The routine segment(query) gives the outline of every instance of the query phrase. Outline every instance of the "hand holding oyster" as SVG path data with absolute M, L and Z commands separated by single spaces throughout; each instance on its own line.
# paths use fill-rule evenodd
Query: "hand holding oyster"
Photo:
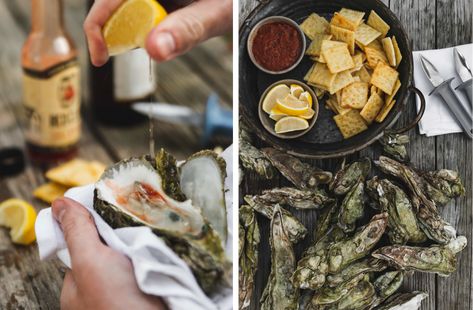
M 204 292 L 208 294 L 220 286 L 229 286 L 231 282 L 231 266 L 224 253 L 223 245 L 226 240 L 227 224 L 224 194 L 225 162 L 212 151 L 203 151 L 193 155 L 178 168 L 173 156 L 161 150 L 155 158 L 147 157 L 126 159 L 107 168 L 96 185 L 94 196 L 94 208 L 108 224 L 114 228 L 133 226 L 149 226 L 155 234 L 163 239 L 167 244 L 190 268 Z

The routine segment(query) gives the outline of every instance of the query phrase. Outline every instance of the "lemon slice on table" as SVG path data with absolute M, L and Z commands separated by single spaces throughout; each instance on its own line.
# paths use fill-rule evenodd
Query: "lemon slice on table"
M 309 126 L 308 122 L 304 119 L 299 117 L 291 116 L 286 116 L 277 121 L 275 125 L 275 132 L 279 134 L 281 133 L 285 133 L 295 131 L 304 130 L 308 128 Z
M 277 121 L 281 119 L 283 117 L 287 116 L 287 114 L 281 111 L 275 107 L 276 108 L 271 109 L 269 117 L 274 120 Z
M 304 91 L 304 92 L 300 94 L 299 99 L 299 100 L 304 101 L 308 103 L 309 107 L 312 107 L 313 102 L 313 98 L 312 97 L 308 91 Z
M 277 109 L 289 115 L 290 115 L 294 116 L 303 114 L 307 112 L 309 108 L 309 105 L 305 102 L 300 100 L 294 96 L 290 95 L 289 95 L 285 97 L 286 98 L 276 100 L 277 104 L 277 106 L 276 104 Z
M 300 96 L 304 91 L 303 87 L 297 84 L 291 84 L 290 87 L 290 91 L 291 95 L 295 96 L 297 98 L 301 97 Z
M 36 238 L 34 229 L 36 217 L 36 212 L 33 206 L 21 199 L 12 198 L 0 203 L 0 226 L 5 226 L 10 228 L 10 235 L 13 242 L 18 244 L 27 245 L 35 241 Z
M 263 111 L 264 111 L 269 114 L 270 114 L 272 109 L 275 107 L 277 98 L 278 99 L 283 98 L 290 94 L 290 89 L 287 85 L 283 84 L 281 84 L 274 87 L 270 90 L 269 91 L 263 100 L 262 107 Z
M 109 53 L 111 56 L 119 54 L 138 47 L 144 47 L 146 38 L 149 32 L 168 15 L 165 10 L 156 0 L 128 0 L 123 3 L 113 14 L 107 21 L 102 30 Z
M 304 119 L 308 120 L 314 117 L 315 111 L 312 109 L 310 108 L 303 114 L 302 114 L 298 116 Z

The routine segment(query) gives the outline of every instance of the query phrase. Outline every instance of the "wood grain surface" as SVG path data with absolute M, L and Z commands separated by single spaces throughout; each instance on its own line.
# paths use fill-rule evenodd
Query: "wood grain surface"
M 208 97 L 211 93 L 217 93 L 225 106 L 232 107 L 232 59 L 231 48 L 227 39 L 216 38 L 208 41 L 187 54 L 167 63 L 156 65 L 157 87 L 156 96 L 157 100 L 189 106 L 198 111 L 203 111 Z M 57 259 L 46 262 L 40 262 L 36 245 L 26 246 L 17 246 L 12 244 L 7 230 L 0 227 L 0 309 L 14 310 L 21 309 L 59 309 L 59 300 L 65 268 Z M 140 156 L 148 152 L 148 124 L 143 124 L 127 128 L 106 127 L 90 122 L 87 111 L 89 110 L 87 81 L 88 75 L 88 55 L 84 36 L 82 30 L 82 23 L 86 14 L 86 0 L 63 0 L 66 26 L 79 51 L 79 58 L 82 70 L 83 126 L 80 148 L 80 158 L 99 160 L 107 164 L 129 156 Z M 0 148 L 12 146 L 24 147 L 24 140 L 20 125 L 22 101 L 21 96 L 21 75 L 20 52 L 30 28 L 30 0 L 0 0 Z M 163 147 L 179 159 L 183 159 L 202 148 L 200 141 L 200 131 L 192 127 L 180 126 L 160 122 L 155 124 L 156 147 Z M 42 170 L 28 163 L 26 170 L 18 176 L 0 179 L 0 201 L 13 197 L 21 198 L 33 203 L 37 211 L 48 206 L 31 197 L 33 189 L 45 182 Z M 218 140 L 214 143 L 225 148 L 229 142 Z
M 463 135 L 453 134 L 432 138 L 422 137 L 416 129 L 409 132 L 411 140 L 408 150 L 412 163 L 419 168 L 429 170 L 445 168 L 459 170 L 467 191 L 467 195 L 440 209 L 442 216 L 456 228 L 459 234 L 467 236 L 469 243 L 467 247 L 458 257 L 458 270 L 448 278 L 418 273 L 406 280 L 402 288 L 403 291 L 420 290 L 430 293 L 428 299 L 424 300 L 421 310 L 466 310 L 473 309 L 472 272 L 473 247 L 471 246 L 473 229 L 472 222 L 472 142 Z M 414 50 L 443 48 L 472 42 L 472 3 L 468 0 L 404 0 L 400 1 L 384 0 L 383 2 L 399 17 L 410 39 Z M 265 286 L 270 269 L 270 250 L 268 244 L 269 221 L 260 217 L 258 218 L 262 231 L 262 240 L 260 248 L 259 268 L 256 275 L 256 285 L 252 303 L 252 309 L 259 309 L 259 298 Z M 249 173 L 244 176 L 240 190 L 240 196 L 247 194 L 259 194 L 263 189 L 290 184 L 279 175 L 272 181 L 262 181 L 255 175 Z M 311 242 L 316 221 L 316 212 L 291 210 L 309 230 L 309 236 L 294 248 L 298 259 L 303 251 Z M 241 0 L 239 10 L 241 26 L 246 16 L 260 3 L 269 1 Z M 375 144 L 347 158 L 348 162 L 363 155 L 376 159 L 381 153 L 379 145 Z M 410 98 L 407 113 L 402 113 L 397 126 L 405 124 L 415 116 L 415 100 Z M 311 161 L 319 167 L 333 171 L 338 169 L 341 159 Z

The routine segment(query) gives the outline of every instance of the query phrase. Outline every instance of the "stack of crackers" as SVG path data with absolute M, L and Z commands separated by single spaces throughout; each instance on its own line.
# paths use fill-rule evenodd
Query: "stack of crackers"
M 35 189 L 33 193 L 34 197 L 44 201 L 50 203 L 57 198 L 62 197 L 69 188 L 86 185 L 97 181 L 105 170 L 106 166 L 100 162 L 94 161 L 88 161 L 81 159 L 75 159 L 51 169 L 46 172 L 46 178 L 51 181 L 42 185 Z
M 395 36 L 387 37 L 390 27 L 375 11 L 371 11 L 366 22 L 364 12 L 344 8 L 334 14 L 330 22 L 313 12 L 300 26 L 311 42 L 305 54 L 315 62 L 303 79 L 312 87 L 319 98 L 329 94 L 325 105 L 335 113 L 334 119 L 344 138 L 349 138 L 367 129 L 372 122 L 382 122 L 396 102 L 394 98 L 401 85 L 397 68 L 401 62 L 402 58 Z

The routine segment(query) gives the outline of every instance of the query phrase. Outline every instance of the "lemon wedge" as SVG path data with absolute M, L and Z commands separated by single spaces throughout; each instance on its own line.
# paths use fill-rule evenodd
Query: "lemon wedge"
M 300 100 L 294 96 L 292 95 L 288 95 L 282 99 L 278 99 L 276 100 L 277 104 L 276 106 L 278 110 L 279 110 L 289 115 L 295 116 L 300 115 L 306 113 L 309 108 L 309 105 L 305 102 Z
M 303 91 L 305 92 L 302 92 L 298 98 L 299 98 L 299 100 L 307 102 L 307 104 L 310 106 L 308 107 L 312 107 L 313 102 L 313 98 L 312 97 L 308 91 Z
M 267 94 L 264 99 L 262 104 L 262 108 L 266 113 L 270 114 L 272 109 L 275 107 L 277 99 L 284 98 L 289 94 L 290 94 L 290 89 L 287 85 L 283 84 L 281 84 L 272 88 Z
M 269 117 L 274 120 L 277 121 L 284 117 L 288 115 L 286 114 L 275 107 L 276 108 L 271 109 Z
M 315 111 L 313 109 L 310 108 L 303 114 L 300 115 L 298 116 L 304 119 L 307 119 L 308 120 L 314 117 Z
M 275 125 L 275 132 L 279 134 L 280 133 L 285 133 L 295 131 L 303 130 L 308 128 L 309 126 L 308 122 L 304 119 L 299 117 L 291 116 L 286 116 L 277 121 Z
M 301 97 L 300 96 L 304 91 L 303 87 L 297 84 L 291 84 L 290 87 L 290 91 L 291 95 L 295 96 L 297 98 Z
M 114 56 L 138 47 L 144 47 L 147 35 L 153 28 L 167 16 L 165 9 L 155 0 L 128 0 L 123 3 L 112 15 L 105 24 L 102 30 L 108 50 L 110 56 Z
M 27 245 L 35 241 L 36 238 L 34 229 L 36 217 L 36 212 L 33 206 L 32 206 L 24 200 L 12 198 L 5 201 L 0 204 L 0 226 L 5 226 L 10 228 L 10 235 L 13 242 L 18 244 Z

